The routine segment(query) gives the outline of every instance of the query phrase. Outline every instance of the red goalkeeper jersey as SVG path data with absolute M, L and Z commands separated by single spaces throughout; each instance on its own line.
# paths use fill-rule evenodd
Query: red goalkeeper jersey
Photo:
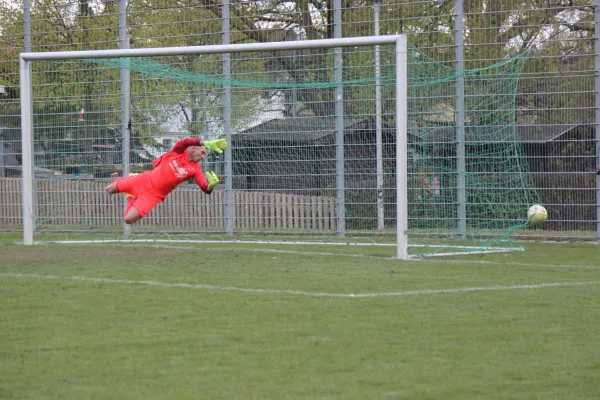
M 202 191 L 208 194 L 212 192 L 209 188 L 208 183 L 199 163 L 188 160 L 188 152 L 187 148 L 190 146 L 199 146 L 203 145 L 201 139 L 189 138 L 176 142 L 172 150 L 153 161 L 153 169 L 151 172 L 151 181 L 156 190 L 165 196 L 183 182 L 193 177 Z

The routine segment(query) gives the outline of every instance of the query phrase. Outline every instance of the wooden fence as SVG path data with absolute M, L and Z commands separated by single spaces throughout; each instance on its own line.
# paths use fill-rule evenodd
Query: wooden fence
M 41 228 L 46 227 L 78 226 L 95 227 L 121 227 L 125 198 L 121 195 L 109 195 L 104 192 L 105 182 L 89 180 L 44 179 L 36 181 L 36 225 Z M 234 226 L 235 230 L 258 231 L 283 230 L 295 230 L 326 231 L 335 230 L 335 199 L 331 197 L 308 196 L 270 192 L 234 191 Z M 194 186 L 184 184 L 176 189 L 144 219 L 138 222 L 136 226 L 146 227 L 159 226 L 163 230 L 170 228 L 177 230 L 224 231 L 225 201 L 225 191 L 217 190 L 208 196 Z M 0 227 L 20 227 L 22 223 L 21 186 L 21 178 L 0 178 Z

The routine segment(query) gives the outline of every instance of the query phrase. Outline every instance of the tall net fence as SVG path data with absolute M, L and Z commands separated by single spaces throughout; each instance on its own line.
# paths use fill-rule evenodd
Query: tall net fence
M 223 54 L 33 62 L 34 131 L 55 137 L 54 131 L 65 132 L 59 159 L 35 159 L 38 175 L 36 187 L 36 232 L 66 232 L 119 233 L 122 229 L 122 199 L 102 192 L 103 185 L 123 174 L 122 149 L 120 142 L 121 70 L 130 72 L 131 102 L 131 171 L 138 172 L 149 169 L 153 160 L 186 135 L 211 139 L 231 134 L 231 166 L 220 156 L 212 154 L 203 166 L 231 182 L 233 202 L 228 204 L 223 187 L 206 197 L 192 185 L 183 185 L 133 229 L 133 233 L 223 235 L 226 215 L 232 215 L 236 234 L 320 237 L 370 238 L 377 241 L 393 240 L 396 228 L 396 122 L 405 116 L 396 115 L 395 48 L 380 45 L 378 59 L 372 47 L 343 49 L 341 75 L 336 75 L 335 55 L 331 49 L 277 51 L 230 54 L 231 73 L 223 75 Z M 516 131 L 514 98 L 524 59 L 521 55 L 484 68 L 454 71 L 411 46 L 408 55 L 409 114 L 408 125 L 408 169 L 409 204 L 409 236 L 418 254 L 442 252 L 457 239 L 463 239 L 459 251 L 479 251 L 490 247 L 519 248 L 508 236 L 524 222 L 523 209 L 539 200 Z M 458 127 L 455 115 L 457 107 L 466 110 L 468 126 Z M 463 89 L 463 102 L 456 101 L 458 82 Z
M 21 51 L 45 51 L 115 49 L 119 47 L 119 30 L 126 28 L 132 48 L 192 45 L 222 44 L 227 36 L 230 43 L 301 40 L 372 35 L 378 25 L 379 34 L 399 33 L 408 34 L 410 42 L 445 67 L 454 68 L 460 60 L 455 49 L 460 49 L 466 69 L 475 69 L 492 65 L 529 48 L 515 98 L 516 136 L 520 142 L 540 199 L 549 209 L 549 221 L 541 226 L 520 231 L 518 234 L 548 238 L 596 238 L 600 229 L 597 221 L 598 183 L 595 170 L 599 160 L 595 94 L 598 90 L 595 78 L 597 74 L 594 18 L 596 6 L 590 0 L 579 0 L 549 3 L 515 0 L 496 2 L 486 0 L 433 2 L 428 0 L 381 0 L 378 9 L 375 2 L 349 1 L 280 2 L 235 0 L 194 3 L 173 3 L 160 0 L 123 2 L 124 24 L 120 21 L 119 1 L 45 0 L 32 2 L 27 16 L 21 0 L 0 3 L 0 134 L 1 178 L 10 179 L 20 176 L 20 121 L 18 56 Z M 38 158 L 66 158 L 62 165 L 74 164 L 55 142 L 63 139 L 64 133 L 56 129 L 53 136 L 36 136 Z M 18 208 L 19 191 L 11 188 L 1 200 L 5 216 L 0 218 L 0 230 L 16 230 L 19 226 L 8 221 L 16 218 L 10 208 Z M 463 21 L 463 47 L 456 40 L 457 20 Z M 227 4 L 229 14 L 226 21 L 223 16 Z M 92 110 L 86 109 L 87 117 L 92 118 Z M 80 113 L 81 108 L 68 111 Z

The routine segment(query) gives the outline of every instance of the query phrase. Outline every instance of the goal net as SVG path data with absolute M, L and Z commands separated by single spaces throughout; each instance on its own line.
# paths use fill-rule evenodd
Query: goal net
M 24 78 L 22 88 L 30 87 L 30 115 L 23 114 L 24 125 L 31 123 L 31 135 L 23 140 L 24 211 L 28 205 L 27 181 L 31 181 L 31 228 L 25 227 L 25 235 L 44 240 L 56 238 L 106 240 L 241 240 L 250 242 L 339 243 L 398 246 L 408 229 L 409 255 L 418 256 L 521 249 L 509 236 L 523 224 L 527 206 L 538 201 L 515 127 L 515 94 L 523 59 L 518 57 L 482 69 L 457 71 L 438 63 L 410 45 L 404 52 L 408 66 L 399 65 L 397 43 L 377 38 L 366 44 L 344 39 L 319 47 L 304 43 L 239 45 L 204 53 L 194 48 L 52 53 L 31 53 L 30 80 Z M 204 195 L 194 184 L 183 183 L 139 223 L 123 229 L 123 196 L 105 194 L 104 186 L 117 177 L 150 169 L 153 159 L 168 151 L 177 140 L 188 137 L 227 138 L 231 148 L 222 155 L 211 153 L 203 163 L 204 171 L 215 171 L 222 182 L 211 196 Z M 408 93 L 408 98 L 398 102 L 398 93 Z M 34 164 L 29 179 L 25 166 Z M 406 258 L 401 248 L 396 255 Z

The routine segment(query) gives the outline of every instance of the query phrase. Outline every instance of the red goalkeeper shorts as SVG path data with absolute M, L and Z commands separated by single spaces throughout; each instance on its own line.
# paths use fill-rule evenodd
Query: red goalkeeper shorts
M 136 176 L 131 176 L 121 179 L 116 182 L 118 191 L 122 193 L 127 193 L 135 196 L 136 198 L 133 205 L 142 218 L 149 213 L 158 203 L 163 201 L 166 195 L 163 194 L 157 191 L 150 180 L 151 171 L 146 171 Z

